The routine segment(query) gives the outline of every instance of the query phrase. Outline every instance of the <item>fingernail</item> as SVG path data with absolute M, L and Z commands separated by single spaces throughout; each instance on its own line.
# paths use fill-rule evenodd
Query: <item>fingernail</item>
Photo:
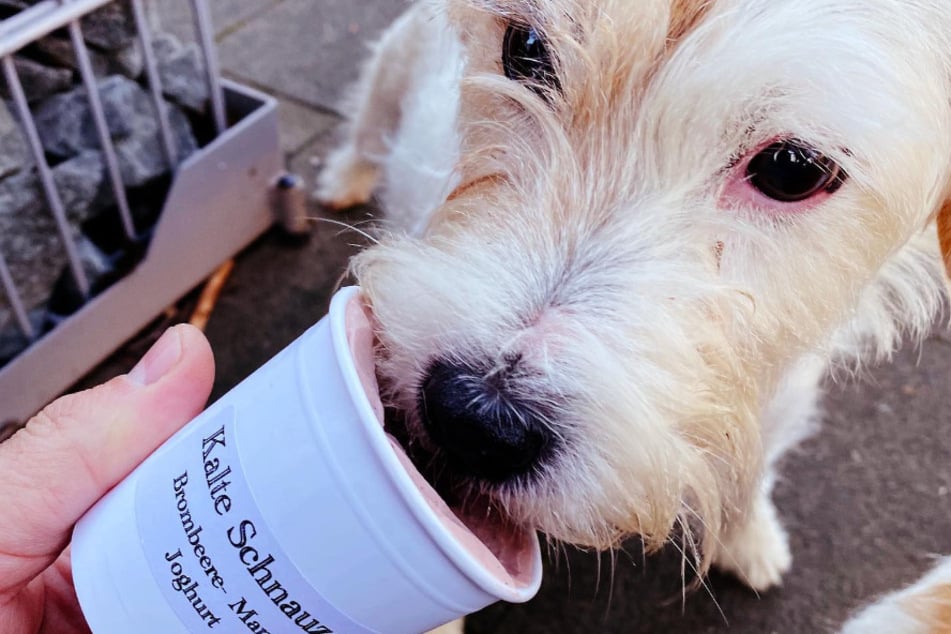
M 181 356 L 182 348 L 180 335 L 175 328 L 170 328 L 165 332 L 127 375 L 129 380 L 144 386 L 150 385 L 158 381 L 176 365 Z

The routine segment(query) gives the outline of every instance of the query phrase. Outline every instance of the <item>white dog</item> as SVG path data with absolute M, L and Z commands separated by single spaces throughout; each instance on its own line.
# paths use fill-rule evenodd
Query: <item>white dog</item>
M 409 449 L 431 461 L 454 493 L 497 510 L 558 540 L 605 550 L 636 533 L 652 548 L 677 538 L 700 574 L 714 563 L 760 591 L 777 584 L 792 563 L 787 538 L 770 497 L 776 459 L 811 432 L 820 382 L 830 367 L 885 358 L 905 339 L 920 340 L 945 302 L 951 238 L 951 180 L 951 11 L 942 0 L 427 0 L 415 5 L 383 36 L 356 89 L 348 138 L 328 159 L 317 196 L 334 208 L 364 202 L 376 191 L 390 220 L 403 229 L 356 257 L 353 268 L 371 303 L 379 336 L 379 371 L 391 405 L 404 414 Z

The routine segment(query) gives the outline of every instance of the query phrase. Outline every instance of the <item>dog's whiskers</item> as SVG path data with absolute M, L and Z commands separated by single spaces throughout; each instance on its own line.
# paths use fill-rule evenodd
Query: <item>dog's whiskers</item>
M 352 271 L 371 302 L 380 343 L 378 371 L 392 398 L 413 417 L 408 433 L 454 496 L 488 514 L 503 514 L 549 535 L 549 555 L 563 553 L 563 542 L 607 551 L 639 534 L 643 555 L 669 542 L 680 553 L 681 598 L 703 586 L 727 621 L 703 575 L 715 564 L 759 591 L 778 585 L 792 562 L 787 538 L 769 496 L 779 458 L 812 430 L 825 374 L 861 374 L 867 361 L 887 358 L 904 339 L 920 340 L 946 301 L 951 252 L 951 203 L 947 203 L 951 148 L 951 14 L 937 1 L 901 3 L 882 0 L 814 0 L 756 5 L 705 0 L 654 3 L 544 0 L 522 15 L 517 2 L 434 0 L 417 4 L 387 33 L 358 89 L 353 126 L 320 175 L 322 195 L 335 206 L 368 200 L 376 190 L 384 210 L 403 225 L 382 238 L 345 224 L 373 244 L 353 260 Z M 449 422 L 470 425 L 480 446 L 467 457 L 419 411 L 420 391 L 438 361 L 473 368 L 475 387 Z M 523 426 L 558 448 L 544 453 L 512 443 L 519 459 L 506 466 L 491 450 L 505 425 Z M 530 27 L 532 53 L 512 56 L 514 28 Z M 492 486 L 466 472 L 499 471 Z M 612 551 L 610 605 L 617 573 L 617 550 Z M 833 55 L 835 65 L 814 63 Z
M 361 229 L 352 223 L 348 223 L 328 218 L 313 216 L 309 216 L 308 220 L 337 226 L 343 229 L 342 233 L 346 231 L 350 231 L 356 233 L 373 244 L 379 244 L 380 240 L 370 233 Z M 363 246 L 361 245 L 353 245 L 356 246 Z

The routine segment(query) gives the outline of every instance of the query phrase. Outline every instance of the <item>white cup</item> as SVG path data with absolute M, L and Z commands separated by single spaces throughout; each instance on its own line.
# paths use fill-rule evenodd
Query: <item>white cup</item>
M 486 543 L 464 528 L 385 433 L 372 367 L 372 333 L 356 287 L 338 291 L 325 318 L 176 434 L 95 506 L 77 523 L 72 542 L 73 579 L 83 612 L 94 634 L 170 634 L 191 632 L 324 633 L 417 633 L 481 609 L 496 601 L 525 602 L 537 592 L 541 579 L 541 556 L 534 532 L 475 527 Z

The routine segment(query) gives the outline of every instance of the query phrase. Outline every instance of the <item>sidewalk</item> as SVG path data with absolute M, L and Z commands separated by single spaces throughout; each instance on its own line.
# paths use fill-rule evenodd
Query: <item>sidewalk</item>
M 548 563 L 546 580 L 540 596 L 526 606 L 495 606 L 469 620 L 469 631 L 482 634 L 579 633 L 815 633 L 836 631 L 851 609 L 875 595 L 911 581 L 929 566 L 929 553 L 951 553 L 951 340 L 934 336 L 920 353 L 906 348 L 892 365 L 873 370 L 869 382 L 830 390 L 822 431 L 789 460 L 776 494 L 780 512 L 790 532 L 795 562 L 783 588 L 757 597 L 731 579 L 716 574 L 681 606 L 679 557 L 674 549 L 644 560 L 637 541 L 613 557 L 570 551 Z M 224 74 L 279 97 L 282 140 L 290 166 L 313 186 L 311 158 L 325 153 L 340 117 L 336 109 L 343 89 L 355 78 L 368 38 L 375 36 L 404 7 L 402 0 L 212 0 Z M 317 223 L 310 243 L 293 249 L 270 234 L 242 254 L 207 331 L 218 357 L 216 395 L 220 395 L 322 316 L 330 294 L 361 237 L 331 224 Z M 356 209 L 335 218 L 349 223 L 371 218 L 369 209 Z M 165 28 L 190 30 L 190 23 L 175 23 L 175 10 L 169 7 Z

